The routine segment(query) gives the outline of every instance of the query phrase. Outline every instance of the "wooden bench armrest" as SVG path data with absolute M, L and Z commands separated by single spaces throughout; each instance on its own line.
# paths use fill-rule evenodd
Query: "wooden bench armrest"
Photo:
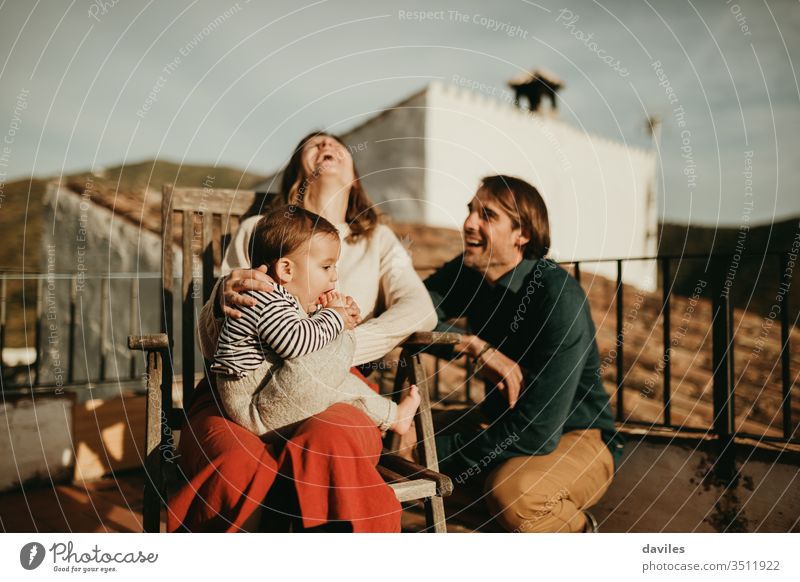
M 437 486 L 434 481 L 427 479 L 408 479 L 378 464 L 377 469 L 380 475 L 393 491 L 398 501 L 402 503 L 405 502 L 428 499 L 437 496 Z
M 169 339 L 167 335 L 162 333 L 157 334 L 133 336 L 128 336 L 128 347 L 132 350 L 150 351 L 159 350 L 166 350 L 169 346 Z
M 436 483 L 437 494 L 443 497 L 451 494 L 453 490 L 453 483 L 449 476 L 433 471 L 423 466 L 410 461 L 393 453 L 385 452 L 381 456 L 380 461 L 380 465 L 390 471 L 410 480 L 417 479 L 425 479 L 433 481 Z
M 408 337 L 402 344 L 404 346 L 413 346 L 446 345 L 455 345 L 461 341 L 461 335 L 456 333 L 448 332 L 415 332 Z

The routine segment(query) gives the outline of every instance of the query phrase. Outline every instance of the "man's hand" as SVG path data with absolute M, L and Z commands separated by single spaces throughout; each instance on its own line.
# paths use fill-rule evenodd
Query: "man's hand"
M 492 348 L 480 357 L 478 371 L 492 382 L 496 384 L 501 392 L 505 392 L 510 408 L 514 407 L 518 400 L 522 386 L 523 376 L 522 370 L 517 363 L 500 352 L 496 348 Z
M 474 358 L 476 357 L 487 343 L 476 335 L 463 334 L 461 337 L 461 341 L 454 346 L 454 349 L 458 355 L 468 355 Z
M 275 281 L 267 274 L 267 267 L 263 265 L 257 269 L 235 269 L 224 278 L 223 289 L 220 300 L 224 315 L 235 318 L 240 318 L 243 314 L 234 306 L 252 306 L 258 303 L 256 299 L 242 294 L 243 292 L 251 290 L 270 292 L 275 289 Z
M 454 347 L 461 354 L 467 354 L 473 357 L 478 357 L 477 372 L 486 379 L 496 384 L 501 391 L 505 393 L 511 408 L 515 406 L 519 398 L 523 379 L 523 372 L 520 366 L 513 360 L 509 358 L 493 347 L 489 347 L 487 342 L 474 335 L 464 335 L 461 342 Z

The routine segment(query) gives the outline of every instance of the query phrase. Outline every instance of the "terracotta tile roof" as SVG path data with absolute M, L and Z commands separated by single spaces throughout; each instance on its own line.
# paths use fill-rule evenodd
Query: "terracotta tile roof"
M 118 187 L 103 180 L 90 178 L 70 177 L 63 186 L 76 194 L 88 196 L 93 203 L 103 207 L 130 223 L 160 235 L 162 195 L 160 191 L 153 188 L 134 188 Z

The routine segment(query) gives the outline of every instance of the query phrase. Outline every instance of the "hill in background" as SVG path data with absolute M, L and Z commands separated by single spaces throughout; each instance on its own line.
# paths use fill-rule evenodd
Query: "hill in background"
M 766 253 L 781 253 L 796 249 L 800 243 L 800 219 L 796 218 L 769 225 L 753 227 L 748 229 L 703 227 L 668 224 L 661 225 L 659 255 L 685 257 L 671 264 L 674 293 L 689 297 L 699 280 L 711 281 L 715 277 L 731 277 L 730 296 L 735 306 L 748 312 L 766 316 L 772 311 L 776 302 L 785 305 L 785 301 L 776 300 L 781 280 L 791 282 L 788 311 L 791 323 L 797 325 L 800 312 L 800 281 L 792 279 L 800 279 L 800 262 L 787 272 L 781 268 L 779 256 Z M 714 261 L 708 261 L 711 254 L 735 255 L 741 253 L 741 259 L 727 257 Z M 693 255 L 701 255 L 701 258 L 688 258 Z
M 90 179 L 100 186 L 122 192 L 143 191 L 149 188 L 160 192 L 162 184 L 171 182 L 178 186 L 201 186 L 211 175 L 214 188 L 250 188 L 263 180 L 263 176 L 248 173 L 236 168 L 196 165 L 184 165 L 158 160 L 148 160 L 140 163 L 108 168 L 99 173 L 81 172 L 60 177 L 63 183 L 81 183 Z M 23 273 L 35 273 L 41 271 L 40 257 L 42 225 L 42 212 L 47 184 L 54 178 L 34 178 L 10 182 L 5 185 L 5 199 L 0 210 L 0 227 L 4 235 L 4 243 L 0 248 L 0 272 Z M 24 247 L 24 261 L 21 251 Z
M 48 183 L 58 177 L 25 179 L 4 184 L 4 199 L 0 208 L 0 230 L 3 234 L 3 243 L 0 247 L 0 272 L 12 277 L 7 282 L 7 313 L 5 347 L 20 347 L 33 344 L 33 324 L 35 320 L 36 282 L 13 280 L 15 275 L 42 273 L 47 269 L 42 263 L 42 234 L 47 225 L 43 224 L 45 197 Z M 130 194 L 140 196 L 149 190 L 160 192 L 162 184 L 171 182 L 179 186 L 193 186 L 200 187 L 209 182 L 216 188 L 252 188 L 264 178 L 235 168 L 197 165 L 184 165 L 158 160 L 150 160 L 139 163 L 108 168 L 98 172 L 81 172 L 59 177 L 62 184 L 85 184 L 91 181 L 100 191 L 120 193 L 114 202 L 114 209 L 124 216 Z

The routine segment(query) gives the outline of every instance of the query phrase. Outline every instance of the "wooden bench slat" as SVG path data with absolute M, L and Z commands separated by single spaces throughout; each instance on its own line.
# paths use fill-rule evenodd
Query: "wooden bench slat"
M 402 345 L 411 346 L 446 345 L 455 345 L 461 341 L 461 335 L 456 333 L 448 332 L 415 332 L 408 337 Z
M 399 502 L 411 501 L 430 498 L 436 496 L 436 482 L 425 479 L 418 479 L 416 480 L 407 480 L 399 482 L 389 483 L 390 488 L 392 488 Z
M 433 471 L 390 452 L 386 452 L 381 455 L 380 465 L 387 470 L 404 478 L 409 480 L 422 479 L 430 480 L 437 484 L 437 493 L 442 496 L 447 496 L 451 494 L 453 490 L 453 484 L 451 479 L 446 475 Z

